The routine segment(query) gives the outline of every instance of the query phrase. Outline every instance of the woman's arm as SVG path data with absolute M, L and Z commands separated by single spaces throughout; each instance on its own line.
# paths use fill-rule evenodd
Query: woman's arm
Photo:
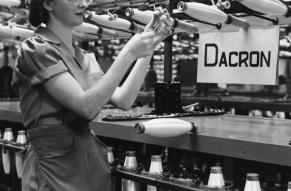
M 87 119 L 91 120 L 95 118 L 104 105 L 109 101 L 113 93 L 120 82 L 123 76 L 134 59 L 130 54 L 125 51 L 121 51 L 121 52 L 112 65 L 110 69 L 101 79 L 90 88 L 84 91 L 77 81 L 67 72 L 57 75 L 53 77 L 48 80 L 43 84 L 45 88 L 50 94 L 54 98 L 60 103 L 72 111 L 82 116 Z
M 122 86 L 117 88 L 114 92 L 112 97 L 110 101 L 115 105 L 120 108 L 126 110 L 130 109 L 137 96 L 145 77 L 152 55 L 143 58 L 139 58 L 128 76 Z
M 111 102 L 118 107 L 125 110 L 131 109 L 130 108 L 135 100 L 141 87 L 148 69 L 148 66 L 150 62 L 153 52 L 150 56 L 139 58 L 128 76 L 122 86 L 117 88 L 113 95 L 111 99 Z M 167 14 L 162 16 L 164 21 L 160 23 L 160 27 L 155 28 L 154 25 L 149 24 L 146 28 L 145 31 L 157 30 L 164 30 L 161 32 L 166 32 L 167 34 L 171 34 L 171 31 L 169 31 L 172 25 L 169 14 Z M 156 18 L 153 18 L 153 20 L 158 18 L 158 15 L 155 15 Z
M 90 88 L 86 90 L 83 90 L 77 81 L 67 72 L 62 73 L 51 78 L 44 82 L 44 87 L 54 99 L 75 113 L 82 116 L 87 119 L 91 120 L 95 118 L 103 107 L 111 98 L 113 94 L 132 62 L 138 58 L 150 56 L 154 50 L 157 44 L 161 42 L 169 34 L 170 26 L 166 24 L 159 29 L 161 32 L 154 31 L 152 30 L 135 35 L 130 39 L 121 51 L 106 74 Z M 145 70 L 144 67 L 138 67 L 134 70 Z M 148 25 L 151 27 L 156 23 L 152 22 Z M 138 71 L 129 76 L 136 76 Z M 134 88 L 134 92 L 137 92 L 139 88 Z M 150 58 L 141 58 L 146 60 Z M 136 63 L 141 66 L 141 63 Z M 130 85 L 132 83 L 125 83 Z M 134 86 L 138 87 L 138 84 Z M 130 101 L 132 101 L 131 97 Z
M 77 81 L 67 72 L 62 73 L 51 78 L 44 82 L 44 86 L 51 96 L 55 99 L 60 103 L 72 111 L 82 116 L 87 119 L 91 120 L 95 118 L 104 105 L 109 101 L 129 67 L 135 59 L 151 55 L 156 45 L 164 39 L 166 35 L 160 34 L 153 31 L 147 32 L 133 36 L 119 54 L 115 60 L 110 68 L 103 77 L 99 80 L 90 88 L 86 90 L 83 90 Z

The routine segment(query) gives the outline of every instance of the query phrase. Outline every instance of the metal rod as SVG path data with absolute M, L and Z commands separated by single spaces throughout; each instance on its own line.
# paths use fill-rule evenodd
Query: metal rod
M 6 146 L 8 150 L 9 149 L 21 151 L 25 149 L 26 147 L 26 145 L 21 145 L 13 141 L 8 141 L 1 139 L 0 140 L 0 146 L 2 146 L 2 148 L 6 148 Z
M 277 17 L 275 18 L 270 18 L 254 13 L 247 13 L 252 16 L 253 16 L 266 20 L 270 21 L 275 25 L 277 25 L 279 23 L 279 19 Z
M 214 26 L 218 29 L 221 29 L 222 26 L 221 23 L 212 23 L 208 22 L 195 19 L 192 20 L 198 22 L 212 26 Z
M 173 40 L 172 36 L 169 36 L 164 42 L 164 82 L 166 82 L 171 83 L 172 81 L 172 46 L 173 48 L 172 44 Z M 170 1 L 167 8 L 170 15 L 173 13 L 173 3 L 174 2 Z
M 190 20 L 194 22 L 197 22 L 205 24 L 212 26 L 214 26 L 218 29 L 221 29 L 222 26 L 221 23 L 212 23 L 196 19 L 187 15 L 183 13 L 181 14 L 180 12 L 179 14 L 175 14 L 175 17 L 181 19 L 185 19 Z

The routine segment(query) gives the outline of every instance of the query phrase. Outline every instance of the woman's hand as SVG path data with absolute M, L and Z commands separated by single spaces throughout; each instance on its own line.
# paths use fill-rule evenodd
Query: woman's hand
M 150 22 L 146 27 L 144 32 L 143 33 L 134 35 L 128 42 L 125 47 L 132 57 L 133 55 L 134 59 L 136 59 L 140 57 L 143 57 L 148 56 L 152 54 L 156 46 L 161 42 L 168 36 L 172 34 L 172 24 L 173 26 L 172 20 L 169 15 L 168 12 L 162 11 L 165 13 L 163 14 L 162 15 L 161 11 L 157 11 L 154 15 Z
M 172 34 L 173 19 L 170 16 L 167 10 L 165 9 L 161 9 L 163 10 L 156 10 L 153 17 L 151 22 L 146 26 L 145 31 L 146 32 L 154 30 L 157 34 L 163 35 L 166 37 Z

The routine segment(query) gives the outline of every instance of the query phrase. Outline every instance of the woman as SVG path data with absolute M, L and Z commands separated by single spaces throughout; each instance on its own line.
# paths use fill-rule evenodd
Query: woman
M 91 0 L 31 0 L 29 20 L 32 25 L 38 27 L 34 36 L 24 41 L 19 50 L 12 83 L 20 98 L 20 105 L 23 115 L 24 125 L 28 130 L 28 137 L 30 144 L 25 155 L 22 180 L 22 191 L 44 190 L 67 191 L 109 191 L 110 182 L 109 168 L 106 157 L 106 147 L 91 132 L 88 126 L 89 122 L 96 117 L 104 105 L 109 102 L 123 109 L 129 109 L 136 97 L 146 73 L 149 61 L 156 45 L 164 39 L 170 32 L 171 25 L 168 16 L 163 15 L 158 19 L 153 19 L 146 28 L 146 32 L 133 36 L 119 54 L 108 71 L 104 75 L 92 53 L 88 53 L 73 45 L 73 38 L 72 31 L 74 26 L 80 25 L 83 21 L 83 14 Z M 122 86 L 117 87 L 129 67 L 136 59 L 138 59 L 132 71 Z M 45 22 L 46 27 L 38 26 Z

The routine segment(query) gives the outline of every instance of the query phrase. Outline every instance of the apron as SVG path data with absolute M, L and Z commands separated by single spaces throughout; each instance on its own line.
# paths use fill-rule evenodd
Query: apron
M 30 144 L 26 152 L 23 167 L 23 174 L 26 175 L 22 177 L 22 191 L 110 191 L 110 168 L 107 159 L 107 150 L 104 144 L 87 128 L 77 134 L 73 132 L 65 126 L 49 126 L 47 127 L 37 128 L 28 130 L 28 137 Z

